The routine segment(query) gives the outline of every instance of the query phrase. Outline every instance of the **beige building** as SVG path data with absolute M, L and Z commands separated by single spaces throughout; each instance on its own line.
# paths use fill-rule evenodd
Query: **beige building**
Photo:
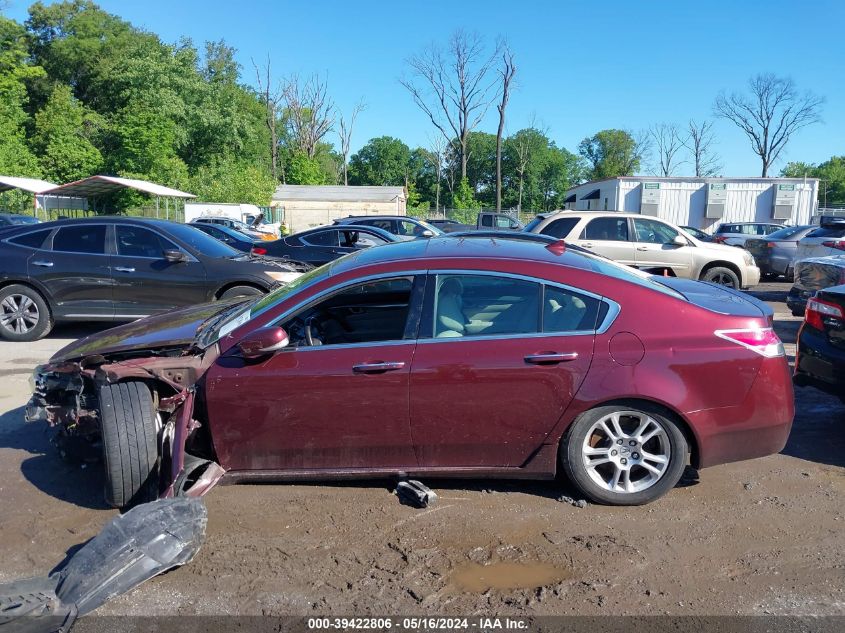
M 330 224 L 336 219 L 352 215 L 406 215 L 406 193 L 404 187 L 396 186 L 362 186 L 280 185 L 273 194 L 271 206 L 279 212 L 279 216 L 290 232 L 294 233 L 318 226 Z

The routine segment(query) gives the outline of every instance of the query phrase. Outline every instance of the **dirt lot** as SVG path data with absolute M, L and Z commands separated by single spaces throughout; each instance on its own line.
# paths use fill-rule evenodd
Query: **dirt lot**
M 845 405 L 810 388 L 797 392 L 797 415 L 790 442 L 782 454 L 747 462 L 688 473 L 681 485 L 659 502 L 640 508 L 573 507 L 555 499 L 570 492 L 564 483 L 435 483 L 440 502 L 425 511 L 402 506 L 391 494 L 392 482 L 336 485 L 219 486 L 206 497 L 210 518 L 206 545 L 191 564 L 154 580 L 104 606 L 98 614 L 338 614 L 581 614 L 845 614 L 845 523 L 842 500 L 845 489 Z M 93 536 L 114 512 L 102 506 L 100 469 L 64 465 L 49 445 L 43 427 L 23 423 L 22 406 L 28 398 L 28 373 L 67 340 L 94 330 L 61 327 L 48 339 L 35 344 L 0 344 L 0 582 L 50 571 L 71 549 Z M 790 317 L 783 303 L 786 284 L 764 284 L 755 293 L 776 307 L 778 331 L 787 343 L 794 343 L 799 320 Z

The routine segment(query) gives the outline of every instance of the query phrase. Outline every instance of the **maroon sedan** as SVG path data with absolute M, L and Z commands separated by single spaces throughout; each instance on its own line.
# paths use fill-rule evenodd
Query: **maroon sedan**
M 558 243 L 546 244 L 501 235 L 404 242 L 361 251 L 314 270 L 269 295 L 249 301 L 208 304 L 151 317 L 80 340 L 57 353 L 47 365 L 38 368 L 26 418 L 57 425 L 61 442 L 104 454 L 107 501 L 120 507 L 162 496 L 202 494 L 223 477 L 235 482 L 376 476 L 553 478 L 561 468 L 586 497 L 607 504 L 642 504 L 661 496 L 676 484 L 688 462 L 698 468 L 777 453 L 785 445 L 793 417 L 793 393 L 783 347 L 772 328 L 772 311 L 763 302 L 721 286 L 648 275 Z

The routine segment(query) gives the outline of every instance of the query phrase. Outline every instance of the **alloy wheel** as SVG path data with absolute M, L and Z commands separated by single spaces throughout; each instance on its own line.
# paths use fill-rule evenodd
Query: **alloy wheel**
M 671 457 L 671 448 L 668 434 L 660 422 L 645 413 L 636 411 L 618 411 L 604 416 L 594 423 L 585 437 L 581 451 L 587 474 L 599 486 L 605 490 L 617 493 L 635 493 L 649 489 L 660 480 L 668 468 Z
M 11 294 L 4 299 L 0 305 L 0 324 L 6 330 L 15 334 L 24 334 L 29 332 L 38 325 L 40 316 L 37 304 L 28 296 L 21 294 Z
M 710 280 L 714 283 L 720 285 L 724 285 L 732 288 L 735 286 L 733 278 L 729 275 L 725 273 L 718 273 Z

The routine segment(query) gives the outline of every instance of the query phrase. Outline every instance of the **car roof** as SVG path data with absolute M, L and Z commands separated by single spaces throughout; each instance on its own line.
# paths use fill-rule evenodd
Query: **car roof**
M 334 223 L 343 222 L 349 220 L 372 219 L 402 219 L 419 222 L 420 220 L 411 216 L 393 214 L 395 215 L 387 214 L 382 214 L 378 215 L 352 215 L 335 219 Z
M 588 270 L 592 268 L 582 253 L 573 248 L 567 248 L 563 252 L 547 248 L 548 245 L 538 241 L 504 235 L 495 237 L 487 236 L 481 237 L 473 236 L 457 237 L 445 235 L 422 240 L 402 241 L 363 250 L 334 262 L 332 274 L 336 274 L 366 266 L 394 262 L 398 260 L 423 262 L 429 260 L 455 259 L 496 260 L 519 260 L 568 266 Z
M 286 237 L 297 237 L 310 235 L 316 232 L 329 230 L 336 231 L 356 231 L 373 233 L 390 241 L 396 240 L 397 236 L 385 230 L 378 227 L 352 224 L 343 224 L 341 225 L 333 224 L 315 227 L 307 230 L 292 234 Z
M 182 225 L 184 223 L 168 220 L 149 218 L 120 216 L 112 215 L 103 215 L 101 216 L 91 216 L 83 218 L 73 218 L 44 222 L 36 225 L 32 224 L 26 225 L 15 225 L 17 229 L 39 230 L 50 229 L 57 227 L 70 226 L 99 223 L 114 224 L 141 225 L 150 225 L 155 226 L 163 230 L 167 230 L 167 227 L 173 225 Z

